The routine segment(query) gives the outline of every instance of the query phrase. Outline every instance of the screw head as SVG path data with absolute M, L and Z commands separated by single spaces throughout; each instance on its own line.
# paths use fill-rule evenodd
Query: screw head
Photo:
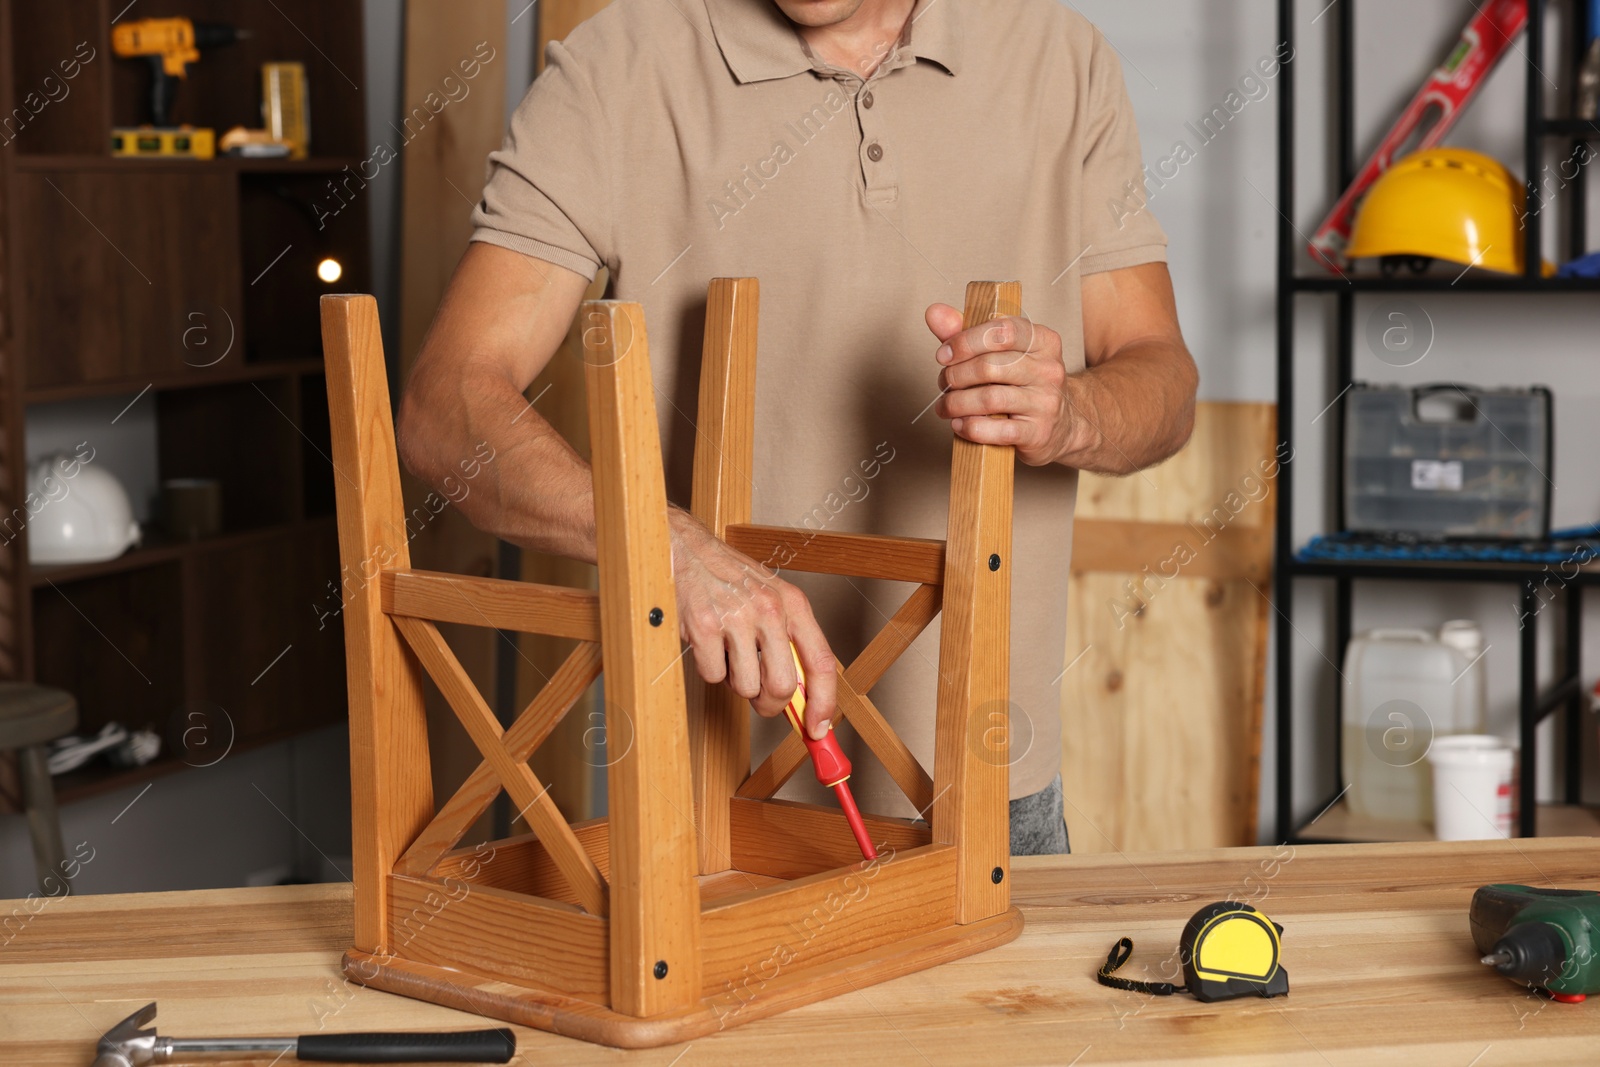
M 991 554 L 988 561 L 989 569 L 993 572 L 997 571 L 1001 568 L 1002 561 L 999 554 Z
M 654 965 L 653 970 L 654 977 L 659 980 L 664 979 L 668 973 L 668 965 L 666 961 L 662 960 L 658 960 Z
M 655 607 L 650 610 L 648 617 L 649 622 L 651 626 L 657 627 L 661 626 L 664 620 L 664 613 L 661 608 Z
M 991 879 L 994 884 L 1000 884 L 1004 878 L 1004 872 L 1001 867 L 997 866 L 991 871 Z

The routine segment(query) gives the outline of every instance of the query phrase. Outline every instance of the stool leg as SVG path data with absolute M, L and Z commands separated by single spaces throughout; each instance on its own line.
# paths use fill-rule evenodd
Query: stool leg
M 48 769 L 47 748 L 41 744 L 20 749 L 18 756 L 25 811 L 28 820 L 41 892 L 46 896 L 59 896 L 70 890 L 63 874 L 65 867 L 64 850 L 52 780 Z

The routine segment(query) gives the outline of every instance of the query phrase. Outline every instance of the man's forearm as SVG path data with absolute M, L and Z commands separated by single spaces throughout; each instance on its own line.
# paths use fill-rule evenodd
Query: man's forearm
M 1192 358 L 1183 346 L 1165 339 L 1132 343 L 1101 364 L 1068 376 L 1062 388 L 1069 427 L 1066 444 L 1056 462 L 1068 467 L 1105 474 L 1127 475 L 1173 456 L 1187 441 L 1193 428 L 1196 373 Z
M 593 484 L 590 466 L 529 403 L 502 371 L 469 365 L 447 380 L 414 381 L 401 410 L 400 438 L 407 467 L 434 487 L 454 473 L 449 456 L 470 455 L 479 444 L 486 441 L 496 456 L 457 504 L 466 518 L 478 528 L 515 544 L 588 562 L 595 562 Z

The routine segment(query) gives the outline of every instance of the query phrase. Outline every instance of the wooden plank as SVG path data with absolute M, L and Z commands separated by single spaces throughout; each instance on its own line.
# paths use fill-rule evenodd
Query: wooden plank
M 699 994 L 700 974 L 695 832 L 678 617 L 668 534 L 664 476 L 643 309 L 636 303 L 585 302 L 582 317 L 591 440 L 608 733 L 608 799 L 612 858 L 611 989 L 613 1007 L 622 1014 L 644 1017 L 689 1007 Z
M 427 0 L 406 5 L 403 109 L 400 121 L 405 128 L 405 167 L 402 184 L 401 293 L 401 345 L 407 370 L 416 355 L 457 263 L 468 244 L 472 231 L 470 214 L 485 184 L 485 157 L 500 146 L 506 128 L 506 8 L 499 0 Z M 440 87 L 447 76 L 471 90 L 434 112 L 429 96 L 444 100 Z M 478 73 L 469 81 L 463 78 L 462 62 L 475 63 Z
M 503 735 L 505 746 L 512 759 L 526 761 L 554 730 L 577 698 L 599 675 L 602 655 L 597 643 L 585 642 L 573 652 Z M 487 759 L 478 766 L 396 864 L 396 874 L 425 875 L 485 811 L 501 790 L 500 779 Z
M 1160 578 L 1180 574 L 1187 579 L 1246 580 L 1264 584 L 1271 579 L 1272 545 L 1270 528 L 1232 526 L 1213 533 L 1191 524 L 1102 519 L 1079 519 L 1074 522 L 1071 569 L 1074 574 L 1103 572 L 1139 574 L 1148 567 Z
M 1008 749 L 1005 743 L 974 743 L 992 714 L 1008 714 L 1012 490 L 1014 474 L 1014 449 L 954 439 L 935 735 L 935 799 L 932 810 L 933 840 L 956 846 L 956 922 L 966 923 L 1002 913 L 1009 905 Z M 966 327 L 1022 313 L 1019 283 L 975 282 L 968 285 L 965 312 Z
M 955 848 L 941 845 L 929 845 L 905 851 L 885 850 L 876 861 L 858 861 L 846 870 L 827 872 L 727 899 L 705 909 L 701 923 L 705 997 L 727 996 L 750 975 L 771 967 L 777 953 L 779 970 L 803 971 L 952 925 L 954 916 Z
M 484 757 L 492 764 L 499 780 L 549 850 L 585 907 L 594 915 L 604 916 L 607 910 L 606 885 L 595 864 L 581 846 L 547 792 L 524 761 L 516 759 L 505 749 L 501 728 L 483 698 L 433 624 L 417 619 L 396 616 L 394 622 L 411 646 Z
M 451 880 L 392 876 L 391 920 L 397 941 L 396 956 L 455 969 L 465 968 L 504 981 L 535 986 L 602 1004 L 608 1003 L 606 920 L 569 905 L 533 899 L 492 887 Z
M 402 147 L 400 233 L 398 243 L 398 382 L 406 380 L 451 277 L 471 238 L 471 209 L 482 194 L 487 154 L 499 147 L 506 128 L 507 18 L 500 0 L 422 0 L 404 5 L 404 62 L 401 113 L 385 136 Z M 456 507 L 429 507 L 444 496 L 407 472 L 402 476 L 406 497 L 429 518 L 411 545 L 417 566 L 451 574 L 494 575 L 498 566 L 497 539 L 475 528 Z M 451 712 L 429 692 L 429 720 L 434 744 L 432 770 L 435 794 L 443 796 L 455 789 L 479 762 L 478 753 L 454 726 Z M 452 623 L 442 629 L 476 686 L 493 694 L 497 657 L 510 650 L 496 634 L 477 625 Z M 467 90 L 448 100 L 445 79 Z M 477 74 L 465 79 L 463 62 Z
M 735 797 L 730 804 L 734 866 L 739 870 L 784 879 L 796 879 L 861 863 L 860 850 L 837 808 L 782 800 L 749 800 Z M 874 843 L 901 853 L 931 843 L 931 830 L 924 822 L 862 814 Z
M 350 718 L 353 880 L 356 887 L 354 943 L 358 949 L 380 953 L 388 946 L 388 878 L 397 858 L 434 814 L 421 672 L 383 611 L 377 586 L 369 581 L 346 580 L 342 583 Z M 321 306 L 341 560 L 345 574 L 365 575 L 375 558 L 380 566 L 410 567 L 404 530 L 396 448 L 376 304 L 370 296 L 323 296 Z
M 1251 843 L 1256 837 L 1273 535 L 1276 431 L 1272 405 L 1205 402 L 1197 406 L 1195 434 L 1186 448 L 1166 463 L 1133 478 L 1081 477 L 1063 664 L 1074 663 L 1062 682 L 1063 776 L 1074 851 L 1132 851 Z M 1113 527 L 1125 551 L 1110 561 L 1096 543 Z M 1122 572 L 1097 567 L 1115 561 Z
M 593 784 L 603 760 L 598 759 L 594 743 L 604 719 L 596 686 L 584 694 L 550 740 L 531 761 L 561 807 L 575 818 L 589 818 L 597 814 Z M 589 460 L 589 437 L 582 371 L 582 347 L 576 314 L 564 343 L 526 393 L 529 403 L 537 402 L 539 412 L 585 461 Z M 603 7 L 608 0 L 547 0 L 538 4 L 531 21 L 536 22 L 535 67 L 542 72 L 547 43 L 564 38 L 577 24 Z M 567 586 L 597 588 L 596 568 L 591 564 L 533 550 L 521 552 L 520 574 L 523 579 Z M 567 653 L 560 643 L 540 635 L 523 635 L 518 642 L 518 693 L 529 693 L 546 679 Z M 609 272 L 602 267 L 585 293 L 585 300 L 603 299 L 609 284 Z M 512 32 L 522 32 L 514 18 Z
M 944 541 L 834 532 L 759 525 L 733 525 L 728 528 L 725 540 L 736 549 L 773 568 L 865 578 L 871 578 L 936 585 L 944 580 Z
M 380 580 L 384 611 L 393 615 L 563 637 L 594 643 L 599 640 L 598 596 L 589 590 L 508 580 L 415 570 L 384 571 Z
M 690 512 L 717 537 L 725 537 L 730 524 L 748 524 L 751 519 L 756 360 L 760 286 L 755 278 L 718 278 L 708 287 Z M 693 670 L 685 671 L 696 810 L 698 826 L 698 868 L 702 875 L 724 870 L 731 864 L 727 803 L 750 767 L 750 704 L 725 684 L 709 685 Z
M 941 588 L 936 585 L 921 585 L 911 594 L 894 615 L 843 673 L 855 691 L 863 694 L 872 688 L 887 670 L 920 634 L 938 613 L 941 600 Z M 804 743 L 791 732 L 741 785 L 734 795 L 750 799 L 766 799 L 772 797 L 807 758 Z M 847 716 L 850 709 L 840 708 Z
M 542 70 L 546 47 L 550 42 L 562 40 L 579 24 L 607 6 L 610 0 L 540 0 L 538 15 L 537 62 Z

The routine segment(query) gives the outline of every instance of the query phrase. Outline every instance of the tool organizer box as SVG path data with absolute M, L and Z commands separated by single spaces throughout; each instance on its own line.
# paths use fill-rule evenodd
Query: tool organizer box
M 752 526 L 750 519 L 758 286 L 754 279 L 716 279 L 709 288 L 691 511 L 715 533 L 755 559 L 788 558 L 788 569 L 909 582 L 905 604 L 839 677 L 839 709 L 927 821 L 867 817 L 880 859 L 864 863 L 838 809 L 772 799 L 806 756 L 794 734 L 751 772 L 748 704 L 724 686 L 707 686 L 683 669 L 670 557 L 664 481 L 643 311 L 636 304 L 590 301 L 580 310 L 595 484 L 599 592 L 411 569 L 376 304 L 367 295 L 322 298 L 342 563 L 347 575 L 345 611 L 352 749 L 355 944 L 342 964 L 351 979 L 381 989 L 608 1045 L 642 1047 L 679 1042 L 1003 944 L 1021 932 L 1021 914 L 1010 904 L 1007 739 L 985 712 L 1007 701 L 1013 450 L 954 439 L 948 540 L 916 540 Z M 512 725 L 503 728 L 434 626 L 440 621 L 573 638 L 577 647 Z M 608 818 L 569 825 L 526 761 L 602 670 L 609 723 Z M 942 610 L 935 758 L 931 776 L 888 725 L 867 694 L 892 663 Z M 432 795 L 423 677 L 437 685 L 484 759 L 442 805 Z M 461 840 L 503 788 L 534 832 L 473 847 Z M 972 283 L 966 301 L 968 325 L 1021 312 L 1016 283 Z

